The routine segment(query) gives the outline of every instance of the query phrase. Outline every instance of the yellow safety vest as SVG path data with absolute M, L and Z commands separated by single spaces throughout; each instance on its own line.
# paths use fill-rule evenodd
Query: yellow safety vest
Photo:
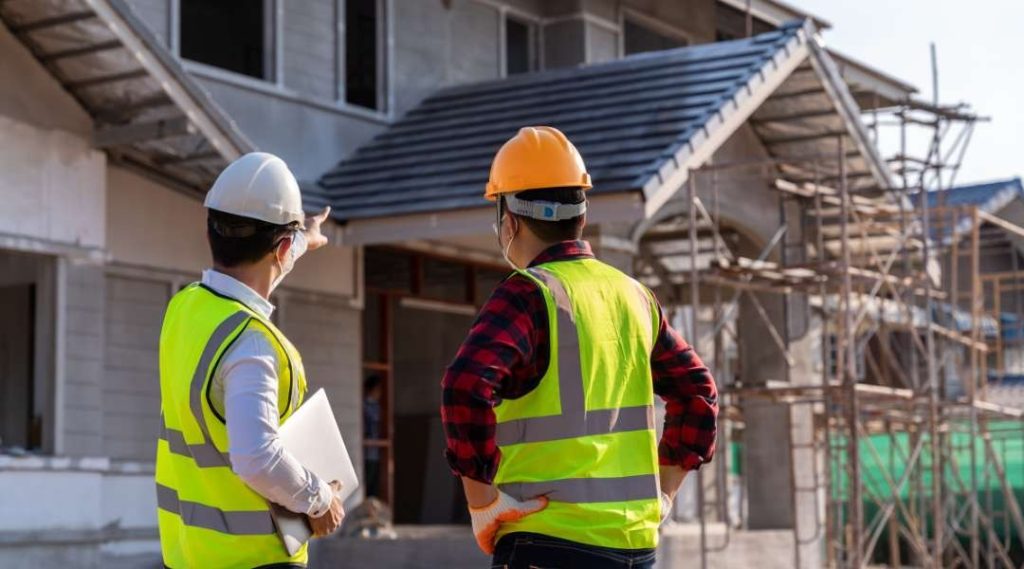
M 190 285 L 172 297 L 162 325 L 159 361 L 163 428 L 157 448 L 156 477 L 159 528 L 164 564 L 171 568 L 251 568 L 274 563 L 307 563 L 307 547 L 290 557 L 275 530 L 268 501 L 247 486 L 231 469 L 228 456 L 228 437 L 222 409 L 213 409 L 209 392 L 212 378 L 222 356 L 245 329 L 264 334 L 277 353 L 278 405 L 281 421 L 286 421 L 302 402 L 306 389 L 304 370 L 297 350 L 272 323 L 237 300 L 220 295 L 200 284 Z
M 495 409 L 497 422 L 496 437 L 502 456 L 494 482 L 501 491 L 521 500 L 547 494 L 550 500 L 546 509 L 515 522 L 503 524 L 498 537 L 515 532 L 533 532 L 585 544 L 622 549 L 656 548 L 660 518 L 660 492 L 650 359 L 660 322 L 656 301 L 644 286 L 617 270 L 592 258 L 543 264 L 519 273 L 537 282 L 546 300 L 550 332 L 550 363 L 537 388 L 522 398 L 502 401 Z

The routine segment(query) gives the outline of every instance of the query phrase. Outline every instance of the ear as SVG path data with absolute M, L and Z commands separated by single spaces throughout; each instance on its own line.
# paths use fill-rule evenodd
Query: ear
M 520 224 L 519 220 L 517 216 L 511 213 L 506 211 L 504 218 L 510 227 L 511 235 L 515 235 L 520 228 Z
M 291 235 L 290 235 L 280 240 L 275 250 L 275 254 L 279 262 L 283 263 L 288 254 L 292 245 L 292 239 Z

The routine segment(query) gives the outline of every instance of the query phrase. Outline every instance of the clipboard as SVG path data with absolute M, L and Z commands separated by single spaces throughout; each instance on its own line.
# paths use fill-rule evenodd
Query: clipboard
M 298 460 L 303 466 L 327 482 L 338 480 L 343 484 L 338 498 L 344 503 L 360 486 L 355 470 L 325 392 L 321 387 L 279 428 L 279 437 L 285 450 Z M 294 555 L 313 536 L 306 515 L 292 512 L 276 504 L 272 504 L 271 510 L 276 528 L 289 555 Z

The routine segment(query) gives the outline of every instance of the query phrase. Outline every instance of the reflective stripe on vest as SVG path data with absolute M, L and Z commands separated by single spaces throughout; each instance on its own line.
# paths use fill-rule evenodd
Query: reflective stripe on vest
M 164 564 L 173 568 L 196 567 L 227 569 L 278 563 L 305 564 L 308 558 L 306 546 L 289 555 L 276 533 L 271 515 L 271 505 L 232 471 L 228 452 L 229 444 L 222 405 L 211 396 L 218 363 L 242 334 L 255 333 L 264 338 L 273 350 L 277 385 L 277 407 L 283 425 L 302 401 L 306 383 L 300 354 L 272 323 L 233 298 L 224 297 L 196 283 L 176 293 L 168 306 L 160 339 L 161 427 L 155 473 L 157 513 Z
M 532 268 L 527 271 L 546 285 L 551 292 L 557 308 L 558 352 L 558 371 L 561 415 L 519 419 L 496 424 L 496 442 L 500 446 L 574 438 L 592 435 L 654 428 L 654 409 L 652 405 L 586 411 L 579 352 L 579 337 L 570 300 L 563 285 L 553 276 L 539 268 Z M 638 290 L 644 301 L 644 306 L 649 306 L 650 300 L 646 293 Z
M 180 500 L 176 490 L 157 483 L 157 503 L 158 507 L 169 512 L 179 515 L 185 525 L 212 530 L 229 535 L 267 535 L 276 533 L 274 522 L 269 510 L 259 511 L 226 511 L 194 502 Z
M 520 482 L 501 485 L 501 491 L 520 500 L 524 500 L 543 495 L 560 502 L 571 503 L 587 503 L 620 502 L 658 497 L 658 477 L 652 474 L 610 478 L 587 478 L 567 479 L 537 482 Z
M 556 277 L 542 269 L 534 267 L 527 271 L 546 285 L 556 305 L 558 344 L 558 381 L 561 414 L 557 415 L 516 419 L 497 423 L 496 428 L 496 441 L 499 446 L 544 442 L 605 434 L 655 429 L 654 405 L 646 405 L 609 409 L 587 410 L 583 386 L 584 382 L 581 368 L 579 335 L 570 298 L 561 282 Z M 545 494 L 551 500 L 568 503 L 586 503 L 615 502 L 659 497 L 659 484 L 656 474 L 609 478 L 583 478 L 524 483 L 520 482 L 499 485 L 500 490 L 519 500 L 526 500 Z M 641 297 L 650 317 L 652 307 L 650 298 L 639 286 L 636 291 Z
M 159 438 L 167 442 L 171 453 L 191 457 L 199 467 L 204 468 L 230 466 L 229 454 L 220 451 L 212 444 L 201 401 L 206 375 L 219 348 L 229 336 L 249 315 L 243 311 L 239 311 L 225 320 L 214 332 L 204 349 L 190 384 L 190 408 L 199 425 L 204 437 L 204 443 L 190 444 L 186 442 L 183 434 L 162 424 Z M 286 414 L 294 410 L 298 401 L 298 381 L 293 377 L 290 383 L 290 396 Z
M 222 453 L 212 444 L 208 443 L 190 444 L 186 442 L 182 432 L 161 425 L 160 440 L 167 441 L 170 453 L 192 458 L 200 468 L 220 467 L 229 465 L 229 458 L 227 453 Z

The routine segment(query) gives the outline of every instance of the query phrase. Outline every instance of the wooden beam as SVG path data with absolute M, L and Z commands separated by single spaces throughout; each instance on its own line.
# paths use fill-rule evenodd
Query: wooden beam
M 173 101 L 164 93 L 162 92 L 155 95 L 139 99 L 135 101 L 113 106 L 97 109 L 92 112 L 97 121 L 105 123 L 113 123 L 129 119 L 140 111 L 149 110 L 149 109 L 174 106 Z
M 195 130 L 187 117 L 176 117 L 152 122 L 99 129 L 95 130 L 93 136 L 94 144 L 99 148 L 109 148 L 123 146 L 129 146 L 136 143 L 167 138 L 177 136 L 194 134 Z
M 756 124 L 761 124 L 787 122 L 799 120 L 826 117 L 831 117 L 840 118 L 834 108 L 814 111 L 808 111 L 797 113 L 760 117 L 756 115 L 749 121 Z
M 844 130 L 840 131 L 825 131 L 817 133 L 773 138 L 763 138 L 762 141 L 766 146 L 788 144 L 813 141 L 824 139 L 835 138 L 848 135 L 847 131 Z
M 70 81 L 65 84 L 66 89 L 74 91 L 105 84 L 130 80 L 148 76 L 148 72 L 143 69 L 134 69 L 129 71 L 103 75 L 77 80 Z
M 8 28 L 14 35 L 22 35 L 34 32 L 42 29 L 66 25 L 86 20 L 96 18 L 95 12 L 89 11 L 81 11 L 38 20 L 18 25 L 13 25 Z
M 987 344 L 983 342 L 975 342 L 969 337 L 948 328 L 932 323 L 930 326 L 935 333 L 955 342 L 983 353 L 989 352 L 989 348 Z
M 38 59 L 43 63 L 48 63 L 63 59 L 78 57 L 115 49 L 124 48 L 123 44 L 117 40 L 112 40 L 82 47 L 72 48 L 48 53 L 44 52 L 39 55 Z
M 168 158 L 159 160 L 158 163 L 162 165 L 182 167 L 200 164 L 214 164 L 223 162 L 223 158 L 217 151 L 208 151 L 187 156 Z
M 979 219 L 997 226 L 1004 230 L 1017 236 L 1024 238 L 1024 229 L 1019 226 L 983 211 L 979 209 L 977 212 Z

